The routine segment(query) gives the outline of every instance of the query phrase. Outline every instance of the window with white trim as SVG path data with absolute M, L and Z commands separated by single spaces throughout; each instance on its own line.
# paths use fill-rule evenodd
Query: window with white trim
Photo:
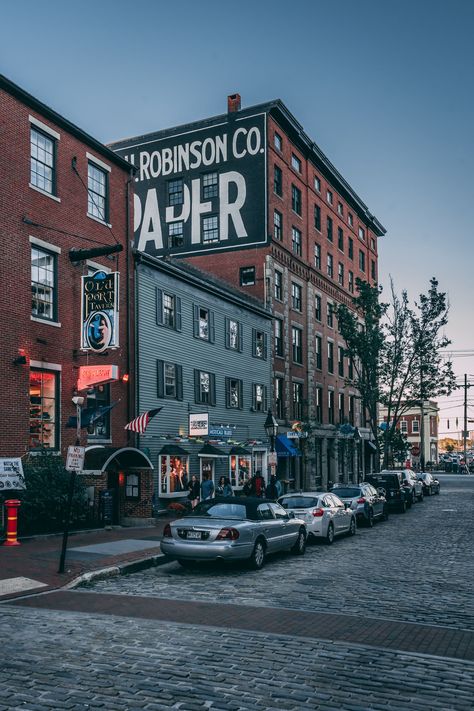
M 30 174 L 30 181 L 32 185 L 52 195 L 56 195 L 56 140 L 51 136 L 47 135 L 34 126 L 30 126 L 30 153 L 31 157 Z
M 50 321 L 57 322 L 57 255 L 41 248 L 33 244 L 31 248 L 31 279 L 32 301 L 32 316 Z
M 88 165 L 88 215 L 96 218 L 104 222 L 108 222 L 108 173 L 89 160 Z

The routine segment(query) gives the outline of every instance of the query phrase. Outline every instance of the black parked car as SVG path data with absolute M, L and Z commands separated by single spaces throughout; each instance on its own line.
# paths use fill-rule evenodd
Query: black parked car
M 438 479 L 434 477 L 431 473 L 425 472 L 419 472 L 417 475 L 417 479 L 422 483 L 423 489 L 423 493 L 427 496 L 434 494 L 439 495 L 440 491 L 440 483 Z
M 388 506 L 402 513 L 405 513 L 408 506 L 412 505 L 412 494 L 403 487 L 401 477 L 398 472 L 385 471 L 372 474 L 366 476 L 366 481 L 374 486 L 378 491 L 383 489 Z

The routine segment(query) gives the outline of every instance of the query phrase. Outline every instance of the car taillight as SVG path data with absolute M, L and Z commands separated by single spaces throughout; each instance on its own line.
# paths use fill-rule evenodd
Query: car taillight
M 321 508 L 317 508 L 312 511 L 313 518 L 314 517 L 322 517 L 324 514 L 324 510 Z
M 365 497 L 362 497 L 357 500 L 358 505 L 359 504 L 363 504 L 367 502 L 366 501 Z
M 172 537 L 171 528 L 170 524 L 168 523 L 167 523 L 163 531 L 163 537 Z
M 216 540 L 237 540 L 240 534 L 238 530 L 234 528 L 222 528 L 217 535 Z

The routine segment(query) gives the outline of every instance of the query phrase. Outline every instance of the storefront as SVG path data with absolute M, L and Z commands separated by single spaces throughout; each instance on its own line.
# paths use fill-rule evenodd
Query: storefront
M 189 477 L 189 453 L 183 448 L 177 445 L 172 444 L 163 446 L 159 453 L 158 472 L 159 470 L 159 498 L 180 498 L 187 494 L 187 488 Z
M 301 478 L 301 452 L 291 439 L 288 438 L 286 434 L 279 434 L 275 440 L 275 448 L 277 455 L 277 478 L 281 481 L 285 491 L 292 490 L 296 488 Z

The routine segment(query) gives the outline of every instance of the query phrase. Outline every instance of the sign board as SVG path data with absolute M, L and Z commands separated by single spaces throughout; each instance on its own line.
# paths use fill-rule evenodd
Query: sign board
M 71 471 L 81 471 L 84 465 L 85 451 L 85 447 L 77 446 L 69 446 L 68 448 L 66 466 L 66 470 Z
M 308 437 L 307 432 L 295 431 L 290 431 L 286 433 L 287 438 L 290 439 L 295 439 L 304 438 Z
M 411 448 L 411 454 L 414 456 L 419 456 L 420 454 L 420 447 L 417 445 L 413 445 Z
M 209 436 L 226 437 L 231 437 L 233 434 L 233 430 L 230 428 L 223 426 L 224 427 L 210 425 L 209 428 L 209 433 L 208 431 Z
M 197 414 L 191 413 L 189 415 L 189 436 L 207 436 L 209 432 L 209 423 L 208 419 L 209 417 L 208 413 L 201 413 Z
M 88 365 L 88 366 L 79 366 L 79 375 L 77 387 L 78 391 L 90 388 L 95 385 L 107 383 L 119 380 L 119 368 L 115 365 Z
M 22 489 L 26 488 L 25 480 L 22 466 L 22 462 L 20 458 L 0 458 L 0 491 Z
M 262 113 L 251 116 L 241 116 L 233 114 L 214 125 L 202 125 L 187 131 L 182 129 L 174 135 L 157 133 L 121 144 L 115 151 L 136 167 L 134 206 L 135 247 L 140 251 L 156 256 L 167 254 L 194 254 L 227 250 L 265 243 L 267 239 L 266 194 L 266 115 Z
M 113 349 L 119 347 L 119 272 L 108 273 L 98 270 L 91 275 L 81 276 L 81 349 L 99 353 L 109 348 Z
M 274 468 L 277 464 L 277 453 L 275 452 L 269 452 L 267 456 L 268 465 Z

